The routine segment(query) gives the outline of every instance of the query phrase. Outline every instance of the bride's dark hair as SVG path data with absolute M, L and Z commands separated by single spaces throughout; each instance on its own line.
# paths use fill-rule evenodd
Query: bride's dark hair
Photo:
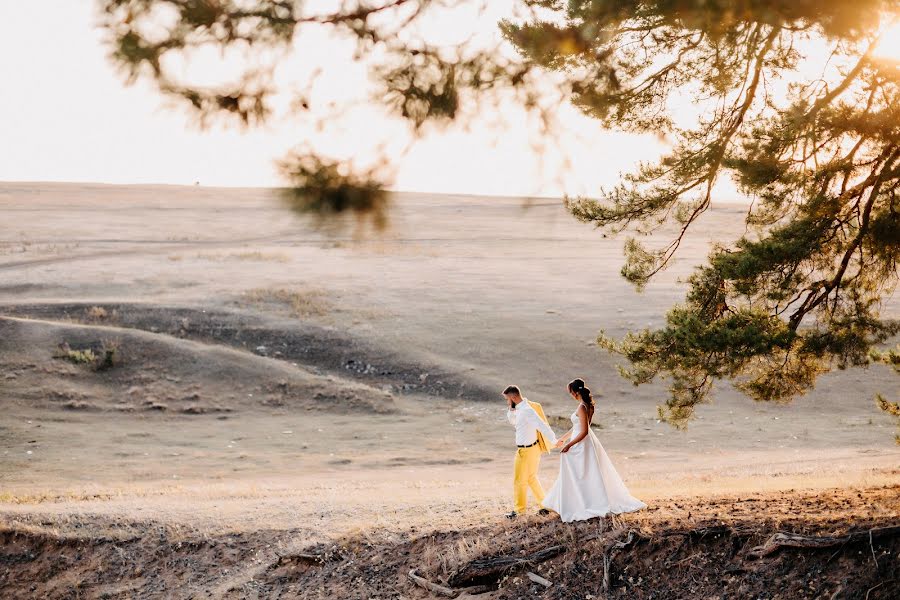
M 572 393 L 578 394 L 581 400 L 592 407 L 594 403 L 591 393 L 591 390 L 587 387 L 582 379 L 577 378 L 568 383 L 568 390 Z

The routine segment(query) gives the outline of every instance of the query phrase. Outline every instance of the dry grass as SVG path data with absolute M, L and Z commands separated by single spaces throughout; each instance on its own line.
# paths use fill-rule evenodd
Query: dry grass
M 294 290 L 283 288 L 257 288 L 244 293 L 243 298 L 245 304 L 257 306 L 268 305 L 277 305 L 287 309 L 294 316 L 299 317 L 322 316 L 328 314 L 332 308 L 331 304 L 328 300 L 325 293 L 320 290 Z
M 433 540 L 428 543 L 420 558 L 419 564 L 423 572 L 438 573 L 443 578 L 476 558 L 488 555 L 497 548 L 496 535 L 475 531 L 463 535 L 448 544 L 443 544 Z
M 227 485 L 198 487 L 171 486 L 124 498 L 124 511 L 101 511 L 99 506 L 119 502 L 119 497 L 63 500 L 59 508 L 7 506 L 0 515 L 5 532 L 16 532 L 15 544 L 27 544 L 38 561 L 14 563 L 8 572 L 22 579 L 39 571 L 50 591 L 70 584 L 67 573 L 49 566 L 61 561 L 76 576 L 85 578 L 85 589 L 96 591 L 124 579 L 150 597 L 154 591 L 134 568 L 179 585 L 186 573 L 195 587 L 176 597 L 199 597 L 201 590 L 213 590 L 212 597 L 310 597 L 303 590 L 328 590 L 331 597 L 354 598 L 396 597 L 385 592 L 399 587 L 409 597 L 424 597 L 402 576 L 412 568 L 432 582 L 446 583 L 449 576 L 477 558 L 520 555 L 563 544 L 569 551 L 533 569 L 570 594 L 543 596 L 557 600 L 596 593 L 601 579 L 577 573 L 601 573 L 604 548 L 630 529 L 647 542 L 613 561 L 614 598 L 634 598 L 651 591 L 658 597 L 709 597 L 723 567 L 733 562 L 735 549 L 753 547 L 778 529 L 816 536 L 882 526 L 898 516 L 897 487 L 857 488 L 845 486 L 827 490 L 661 499 L 640 513 L 570 524 L 531 515 L 510 522 L 503 518 L 495 502 L 430 493 L 442 482 L 419 482 L 426 495 L 417 501 L 410 481 L 403 490 L 394 485 L 364 486 L 357 481 L 329 479 L 309 486 L 285 485 L 281 491 L 260 486 L 238 491 Z M 784 557 L 767 579 L 731 575 L 730 597 L 759 597 L 760 592 L 796 585 L 796 577 L 808 578 L 810 595 L 796 595 L 791 588 L 782 597 L 829 597 L 839 580 L 856 577 L 853 589 L 864 591 L 876 583 L 866 555 L 849 547 L 840 560 L 824 563 L 830 551 L 808 568 L 803 561 Z M 533 597 L 536 591 L 520 572 L 511 572 L 496 581 L 498 599 Z M 253 513 L 254 522 L 238 528 L 228 517 L 226 496 L 236 492 L 248 496 L 239 511 L 243 518 Z M 731 532 L 724 536 L 700 534 L 686 544 L 683 531 L 713 526 Z M 893 548 L 875 543 L 878 561 L 889 570 Z M 273 518 L 271 502 L 283 494 L 284 519 Z M 173 520 L 174 510 L 180 504 L 191 518 Z M 373 515 L 390 515 L 399 508 L 393 524 L 381 521 Z M 112 570 L 121 562 L 122 571 L 96 571 L 98 560 Z M 704 588 L 706 595 L 687 595 L 695 586 Z M 166 501 L 154 510 L 154 492 Z M 350 592 L 365 589 L 367 596 Z
M 85 310 L 85 315 L 88 320 L 99 321 L 105 320 L 110 317 L 110 313 L 104 307 L 98 306 L 92 306 Z M 113 316 L 115 316 L 115 311 L 113 311 Z
M 52 256 L 67 255 L 80 248 L 81 244 L 77 243 L 60 244 L 52 243 L 48 244 L 32 242 L 24 239 L 23 241 L 0 244 L 0 256 L 6 255 L 25 254 L 29 254 L 39 256 Z
M 60 343 L 54 357 L 78 365 L 86 365 L 95 371 L 104 371 L 117 365 L 120 361 L 120 343 L 116 340 L 102 340 L 99 344 L 81 348 L 71 348 L 67 342 Z
M 248 251 L 234 252 L 226 254 L 221 254 L 202 252 L 197 254 L 196 257 L 203 260 L 220 261 L 236 260 L 247 261 L 257 261 L 278 262 L 285 263 L 290 261 L 288 254 L 257 251 Z

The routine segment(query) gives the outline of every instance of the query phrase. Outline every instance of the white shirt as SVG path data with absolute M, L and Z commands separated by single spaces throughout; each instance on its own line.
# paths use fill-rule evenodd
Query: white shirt
M 537 440 L 537 431 L 540 431 L 544 436 L 545 440 L 551 447 L 555 446 L 557 439 L 553 431 L 548 424 L 541 420 L 537 413 L 529 404 L 527 399 L 523 398 L 521 402 L 513 409 L 507 410 L 507 418 L 510 423 L 515 426 L 516 432 L 516 446 L 526 446 L 534 444 Z

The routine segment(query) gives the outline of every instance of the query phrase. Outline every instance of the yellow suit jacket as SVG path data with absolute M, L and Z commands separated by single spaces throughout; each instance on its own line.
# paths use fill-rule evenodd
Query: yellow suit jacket
M 526 400 L 535 411 L 541 420 L 550 425 L 540 404 L 529 400 Z M 542 452 L 550 452 L 550 448 L 541 432 L 537 431 L 537 435 L 538 445 Z

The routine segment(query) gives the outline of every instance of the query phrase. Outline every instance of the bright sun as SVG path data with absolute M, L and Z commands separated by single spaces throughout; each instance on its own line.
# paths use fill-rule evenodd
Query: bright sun
M 882 59 L 896 61 L 900 61 L 900 20 L 890 20 L 881 30 L 880 40 L 873 52 L 873 56 Z

